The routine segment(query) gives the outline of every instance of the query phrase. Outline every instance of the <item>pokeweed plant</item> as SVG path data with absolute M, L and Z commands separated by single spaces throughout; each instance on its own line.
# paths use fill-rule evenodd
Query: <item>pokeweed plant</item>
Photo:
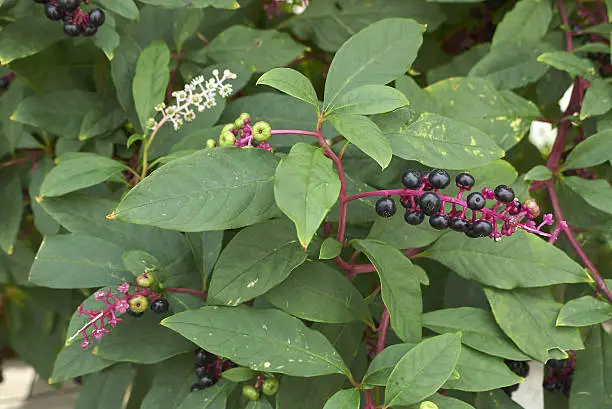
M 612 159 L 609 2 L 530 0 L 506 1 L 419 1 L 173 0 L 21 1 L 1 1 L 0 95 L 0 358 L 17 354 L 54 385 L 75 379 L 83 385 L 76 407 L 167 409 L 255 409 L 518 408 L 511 397 L 530 372 L 528 360 L 544 362 L 544 408 L 612 408 L 612 340 L 607 323 L 612 318 L 610 264 L 612 190 L 609 180 Z

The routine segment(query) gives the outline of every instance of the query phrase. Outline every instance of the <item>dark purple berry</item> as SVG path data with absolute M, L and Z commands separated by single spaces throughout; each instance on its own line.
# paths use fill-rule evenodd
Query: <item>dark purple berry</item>
M 424 220 L 425 215 L 424 214 L 421 210 L 415 210 L 411 211 L 407 211 L 404 216 L 404 219 L 408 224 L 413 225 L 417 225 L 421 224 Z
M 34 0 L 34 2 L 42 4 L 45 4 L 49 2 L 51 0 Z
M 191 386 L 191 392 L 196 392 L 202 390 L 203 390 L 202 385 L 201 387 L 199 383 L 196 383 Z
M 430 171 L 428 177 L 429 182 L 432 187 L 438 189 L 443 189 L 447 187 L 450 183 L 450 177 L 447 171 L 439 169 L 435 169 Z
M 521 202 L 517 199 L 515 198 L 513 202 L 512 207 L 509 208 L 508 213 L 511 215 L 516 215 L 520 213 L 522 207 Z
M 479 210 L 483 209 L 486 205 L 486 198 L 479 192 L 474 192 L 469 194 L 466 200 L 467 204 L 468 207 L 473 210 Z
M 203 375 L 205 376 L 200 377 L 198 382 L 200 386 L 204 389 L 214 385 L 216 382 L 215 378 L 214 378 L 209 374 Z
M 75 37 L 80 35 L 83 31 L 83 29 L 81 26 L 71 23 L 65 23 L 63 29 L 65 34 L 71 37 Z
M 475 178 L 471 175 L 467 173 L 463 172 L 464 173 L 460 173 L 455 177 L 457 187 L 466 189 L 468 190 L 472 188 L 475 183 Z
M 10 82 L 8 78 L 4 77 L 0 77 L 0 89 L 7 89 L 10 84 Z
M 93 8 L 89 13 L 89 20 L 92 25 L 96 27 L 98 27 L 104 24 L 105 20 L 105 15 L 104 11 L 98 8 Z
M 214 357 L 206 351 L 205 350 L 200 348 L 196 351 L 195 356 L 195 361 L 198 366 L 203 366 L 208 364 L 214 361 Z
M 416 170 L 410 169 L 403 173 L 402 180 L 403 185 L 408 189 L 416 189 L 420 187 L 422 183 L 422 173 Z
M 494 193 L 497 200 L 501 202 L 508 203 L 512 202 L 515 198 L 515 194 L 512 188 L 509 187 L 505 185 L 500 185 L 495 188 Z
M 65 14 L 62 10 L 61 10 L 55 5 L 51 3 L 49 3 L 45 5 L 45 11 L 44 11 L 47 18 L 54 21 L 58 21 L 63 19 Z
M 471 225 L 467 220 L 460 218 L 453 218 L 450 222 L 450 223 L 449 227 L 453 230 L 459 232 L 465 233 L 466 232 L 470 229 Z
M 72 11 L 76 10 L 79 6 L 80 0 L 57 0 L 57 6 L 61 9 L 65 11 Z
M 567 360 L 554 360 L 554 359 L 546 362 L 546 365 L 554 370 L 559 370 L 565 368 L 569 361 Z
M 430 216 L 429 221 L 430 225 L 434 228 L 438 230 L 443 230 L 449 227 L 450 221 L 449 217 L 445 215 L 441 214 L 435 214 Z
M 169 303 L 167 299 L 163 298 L 158 298 L 153 301 L 150 306 L 151 311 L 152 311 L 158 314 L 166 313 L 168 311 L 169 307 Z
M 84 36 L 90 37 L 96 34 L 98 29 L 97 27 L 90 25 L 89 25 L 84 29 L 83 33 L 83 37 Z
M 493 230 L 492 224 L 490 222 L 483 220 L 478 220 L 473 223 L 470 229 L 466 233 L 467 236 L 472 238 L 483 237 L 489 236 Z
M 393 216 L 396 212 L 396 206 L 394 200 L 389 197 L 384 197 L 377 200 L 375 208 L 378 215 L 382 217 L 389 217 Z
M 197 366 L 195 370 L 196 377 L 199 379 L 205 376 L 210 376 L 207 366 Z
M 441 201 L 437 194 L 428 192 L 422 194 L 419 198 L 419 205 L 421 209 L 424 214 L 430 216 L 435 213 L 439 212 L 441 208 Z

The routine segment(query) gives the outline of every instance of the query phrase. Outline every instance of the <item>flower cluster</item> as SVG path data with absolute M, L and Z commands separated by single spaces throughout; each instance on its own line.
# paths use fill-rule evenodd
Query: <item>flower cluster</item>
M 272 151 L 271 146 L 266 142 L 272 134 L 272 129 L 269 123 L 262 121 L 257 122 L 251 126 L 252 119 L 248 113 L 242 113 L 233 123 L 227 124 L 223 127 L 219 137 L 218 143 L 213 139 L 206 140 L 206 148 L 213 148 L 217 146 L 234 146 L 242 148 L 249 147 L 254 147 L 265 150 Z
M 271 19 L 282 14 L 283 11 L 298 15 L 303 13 L 308 6 L 310 2 L 309 0 L 270 0 L 264 4 L 264 8 L 269 19 Z
M 213 77 L 205 81 L 203 76 L 198 76 L 185 86 L 183 90 L 173 92 L 172 96 L 177 99 L 173 105 L 166 106 L 163 102 L 155 107 L 156 111 L 161 112 L 163 116 L 159 123 L 153 118 L 150 118 L 147 125 L 150 129 L 154 129 L 169 120 L 177 131 L 184 123 L 194 120 L 196 116 L 196 111 L 201 112 L 216 106 L 216 98 L 218 93 L 222 97 L 229 97 L 233 90 L 232 85 L 226 82 L 228 79 L 237 79 L 237 75 L 226 69 L 220 78 L 219 71 L 215 69 L 213 72 Z
M 547 362 L 544 371 L 544 375 L 543 388 L 549 392 L 563 392 L 564 395 L 569 396 L 575 365 L 575 353 L 573 352 L 567 360 L 551 360 Z
M 98 8 L 91 9 L 89 12 L 82 11 L 80 7 L 81 3 L 87 5 L 89 0 L 34 0 L 34 2 L 44 4 L 44 10 L 47 18 L 54 21 L 63 21 L 63 29 L 65 34 L 71 37 L 82 35 L 85 36 L 91 36 L 95 35 L 99 27 L 105 23 L 105 15 L 104 11 Z

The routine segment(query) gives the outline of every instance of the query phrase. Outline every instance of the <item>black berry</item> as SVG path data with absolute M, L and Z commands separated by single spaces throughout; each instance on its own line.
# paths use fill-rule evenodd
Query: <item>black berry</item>
M 470 229 L 466 233 L 467 236 L 472 238 L 483 237 L 489 236 L 493 230 L 492 224 L 490 222 L 483 220 L 478 220 L 473 223 Z
M 428 178 L 430 185 L 434 188 L 439 189 L 443 189 L 447 187 L 450 183 L 450 177 L 447 171 L 439 169 L 435 169 L 429 172 Z
M 84 36 L 90 37 L 96 34 L 98 29 L 94 26 L 90 25 L 84 28 L 83 35 Z
M 9 79 L 5 77 L 0 77 L 0 89 L 7 89 L 10 83 Z
M 509 187 L 505 185 L 500 185 L 495 188 L 494 193 L 497 200 L 501 202 L 507 203 L 512 202 L 515 198 L 515 194 L 512 188 Z
M 200 385 L 199 383 L 196 383 L 191 386 L 191 392 L 194 392 L 199 391 L 203 389 Z
M 419 205 L 423 213 L 429 216 L 440 211 L 441 205 L 441 201 L 439 197 L 435 193 L 427 192 L 420 196 L 419 201 Z
M 206 366 L 197 366 L 195 370 L 196 377 L 199 379 L 205 376 L 209 376 L 208 367 Z
M 457 187 L 462 187 L 465 189 L 471 189 L 475 183 L 475 178 L 471 175 L 467 173 L 463 172 L 464 173 L 460 173 L 455 177 Z
M 379 216 L 384 217 L 389 217 L 393 216 L 396 212 L 396 205 L 393 199 L 389 197 L 384 197 L 377 200 L 376 205 L 376 212 Z
M 80 1 L 81 0 L 57 0 L 57 4 L 59 8 L 65 11 L 73 11 L 77 9 L 79 5 Z
M 473 210 L 479 210 L 483 209 L 486 205 L 486 199 L 481 193 L 477 192 L 474 192 L 469 194 L 466 200 L 467 204 L 468 207 Z
M 214 360 L 214 357 L 206 351 L 205 350 L 200 348 L 196 352 L 195 357 L 195 361 L 198 366 L 203 366 L 208 364 Z
M 63 29 L 65 34 L 71 37 L 75 37 L 80 35 L 83 31 L 83 29 L 81 26 L 71 23 L 65 23 Z
M 517 391 L 519 388 L 519 384 L 514 384 L 516 385 L 512 385 L 504 387 L 501 389 L 509 396 L 511 396 L 513 392 Z
M 47 18 L 54 21 L 58 21 L 63 19 L 64 17 L 64 12 L 61 10 L 55 5 L 51 3 L 49 3 L 45 5 L 45 14 Z
M 34 2 L 44 4 L 49 2 L 51 0 L 34 0 Z
M 516 215 L 520 213 L 522 207 L 521 203 L 518 199 L 514 199 L 512 207 L 508 210 L 508 213 L 511 215 Z
M 422 183 L 422 175 L 420 171 L 409 169 L 403 173 L 402 180 L 403 185 L 408 189 L 416 189 L 420 187 Z
M 421 224 L 424 220 L 425 215 L 422 211 L 418 210 L 413 210 L 415 211 L 407 211 L 404 216 L 404 219 L 408 224 L 413 225 L 417 225 Z
M 150 309 L 154 312 L 158 314 L 166 313 L 168 311 L 169 307 L 169 303 L 167 299 L 163 298 L 159 298 L 154 300 L 151 304 Z
M 467 220 L 460 218 L 453 218 L 450 222 L 449 227 L 453 230 L 459 232 L 465 233 L 466 232 L 470 229 L 471 225 Z
M 445 215 L 441 214 L 435 214 L 430 216 L 429 221 L 430 225 L 434 228 L 438 230 L 443 230 L 449 227 L 450 221 L 449 217 Z
M 134 312 L 130 307 L 127 311 L 127 314 L 133 317 L 140 317 L 144 315 L 144 312 Z
M 207 388 L 214 385 L 216 382 L 216 380 L 209 374 L 203 375 L 205 376 L 200 377 L 198 382 L 201 387 L 203 388 Z
M 96 27 L 98 27 L 104 24 L 105 20 L 105 15 L 104 11 L 98 8 L 94 8 L 96 9 L 92 9 L 89 13 L 89 20 L 92 25 Z

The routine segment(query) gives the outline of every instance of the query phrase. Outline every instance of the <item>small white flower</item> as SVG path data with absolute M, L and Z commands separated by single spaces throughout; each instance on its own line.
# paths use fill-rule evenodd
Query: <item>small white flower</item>
M 165 103 L 161 102 L 163 103 L 161 103 L 155 106 L 155 110 L 159 112 L 163 111 L 166 107 Z
M 567 109 L 569 105 L 574 86 L 572 82 L 572 84 L 565 92 L 562 97 L 558 102 L 561 112 L 565 112 Z
M 530 127 L 529 140 L 533 145 L 537 147 L 539 151 L 546 155 L 550 154 L 550 150 L 556 139 L 557 135 L 557 129 L 555 129 L 551 123 L 537 121 L 533 121 Z
M 294 7 L 293 5 L 292 12 L 293 14 L 298 15 L 302 14 L 306 9 L 306 6 L 295 5 Z

